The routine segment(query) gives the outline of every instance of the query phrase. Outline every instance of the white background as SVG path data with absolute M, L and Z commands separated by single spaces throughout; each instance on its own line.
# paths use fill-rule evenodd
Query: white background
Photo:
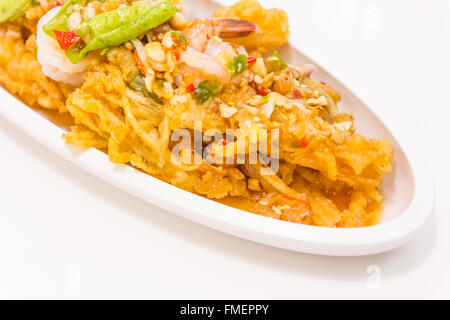
M 405 246 L 392 252 L 369 257 L 349 258 L 322 257 L 295 253 L 272 248 L 242 240 L 200 226 L 157 208 L 127 194 L 88 174 L 49 151 L 2 118 L 0 126 L 0 298 L 178 298 L 227 299 L 253 298 L 257 299 L 314 298 L 450 298 L 450 230 L 449 204 L 450 126 L 449 80 L 450 66 L 450 1 L 350 0 L 276 1 L 262 0 L 263 4 L 288 10 L 291 20 L 292 42 L 344 82 L 373 108 L 386 109 L 400 107 L 419 120 L 420 126 L 410 128 L 422 133 L 428 143 L 426 150 L 436 189 L 436 202 L 433 216 L 416 238 Z

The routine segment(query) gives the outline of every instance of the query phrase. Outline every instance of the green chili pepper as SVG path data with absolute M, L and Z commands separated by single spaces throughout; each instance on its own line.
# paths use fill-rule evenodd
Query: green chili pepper
M 266 59 L 266 63 L 268 71 L 271 72 L 281 71 L 288 67 L 288 66 L 279 54 L 275 51 L 273 54 Z
M 163 104 L 163 101 L 153 92 L 149 92 L 148 97 L 149 97 L 157 103 L 161 105 Z
M 135 78 L 128 83 L 129 86 L 136 91 L 137 91 L 150 98 L 159 104 L 163 104 L 163 101 L 153 92 L 149 92 L 145 85 L 145 76 L 141 73 L 139 72 L 135 77 Z
M 72 60 L 73 63 L 77 63 L 92 50 L 115 47 L 125 42 L 136 38 L 141 34 L 160 25 L 168 20 L 175 15 L 177 11 L 175 7 L 171 4 L 169 0 L 166 0 L 153 7 L 149 2 L 140 3 L 132 6 L 121 8 L 101 14 L 84 21 L 76 31 L 86 44 L 77 58 Z
M 8 22 L 9 21 L 13 21 L 22 16 L 28 8 L 35 4 L 32 0 L 0 0 L 0 23 Z

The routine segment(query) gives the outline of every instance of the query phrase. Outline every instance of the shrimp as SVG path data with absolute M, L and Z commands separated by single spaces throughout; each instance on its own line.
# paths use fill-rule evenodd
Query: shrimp
M 179 67 L 181 71 L 189 73 L 196 75 L 200 78 L 205 79 L 213 78 L 217 77 L 222 83 L 227 83 L 230 79 L 229 74 L 225 67 L 218 63 L 215 58 L 201 52 L 199 52 L 190 47 L 188 47 L 181 55 L 180 62 L 183 62 L 187 65 Z
M 196 50 L 202 52 L 204 51 L 210 39 L 211 39 L 215 36 L 219 36 L 222 38 L 233 38 L 246 36 L 253 32 L 257 31 L 257 26 L 252 22 L 245 20 L 222 18 L 215 18 L 211 19 L 195 19 L 188 27 L 183 30 L 183 32 L 190 46 Z
M 43 73 L 48 77 L 56 81 L 60 81 L 75 86 L 77 86 L 83 83 L 83 73 L 91 62 L 89 58 L 85 59 L 77 64 L 72 64 L 67 57 L 64 51 L 60 47 L 57 41 L 49 36 L 43 31 L 42 27 L 56 15 L 62 7 L 58 6 L 47 12 L 38 22 L 36 42 L 37 48 L 37 58 L 42 68 Z
M 190 23 L 188 27 L 184 28 L 183 33 L 186 38 L 188 45 L 186 51 L 182 52 L 180 58 L 180 62 L 186 64 L 180 68 L 183 71 L 192 73 L 197 75 L 201 78 L 213 78 L 217 77 L 222 83 L 228 83 L 231 79 L 229 73 L 225 66 L 219 63 L 216 59 L 222 51 L 230 50 L 247 55 L 246 49 L 240 46 L 234 47 L 229 43 L 222 41 L 216 37 L 240 37 L 245 36 L 257 30 L 257 26 L 253 23 L 249 21 L 243 20 L 218 18 L 212 19 L 196 19 Z

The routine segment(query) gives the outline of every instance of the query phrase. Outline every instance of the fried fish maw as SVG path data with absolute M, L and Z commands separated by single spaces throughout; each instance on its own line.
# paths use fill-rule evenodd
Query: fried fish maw
M 24 41 L 20 27 L 12 24 L 5 24 L 0 26 L 0 83 L 3 83 L 11 93 L 15 94 L 29 105 L 34 106 L 40 106 L 44 108 L 58 110 L 65 113 L 66 109 L 64 102 L 64 97 L 57 83 L 45 77 L 37 60 L 34 54 Z
M 258 25 L 260 32 L 253 33 L 245 37 L 228 39 L 227 40 L 244 46 L 250 53 L 257 53 L 261 55 L 268 51 L 274 50 L 287 42 L 289 35 L 289 22 L 287 13 L 283 10 L 277 9 L 266 9 L 261 6 L 257 0 L 242 0 L 231 6 L 220 9 L 214 13 L 214 17 L 221 17 L 245 19 L 253 22 Z

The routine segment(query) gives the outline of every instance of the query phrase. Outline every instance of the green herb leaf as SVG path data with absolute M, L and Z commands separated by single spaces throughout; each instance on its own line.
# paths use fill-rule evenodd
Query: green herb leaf
M 214 82 L 207 80 L 201 82 L 198 87 L 194 92 L 197 98 L 200 103 L 204 103 L 213 97 L 219 94 L 220 88 L 220 83 L 217 78 Z
M 172 33 L 171 31 L 171 34 L 176 36 L 179 41 L 183 44 L 184 48 L 187 48 L 187 41 L 185 37 L 181 32 L 177 31 L 173 31 Z
M 231 61 L 227 64 L 228 69 L 232 71 L 232 76 L 233 78 L 241 74 L 247 69 L 248 65 L 248 57 L 242 54 L 240 54 L 237 56 Z
M 279 54 L 275 51 L 272 55 L 267 58 L 266 59 L 266 63 L 268 71 L 271 72 L 281 71 L 288 67 L 288 66 Z
M 155 101 L 157 103 L 162 105 L 163 101 L 153 92 L 149 92 L 146 87 L 145 84 L 145 75 L 139 72 L 135 77 L 135 78 L 128 83 L 129 86 L 134 90 L 139 92 Z

